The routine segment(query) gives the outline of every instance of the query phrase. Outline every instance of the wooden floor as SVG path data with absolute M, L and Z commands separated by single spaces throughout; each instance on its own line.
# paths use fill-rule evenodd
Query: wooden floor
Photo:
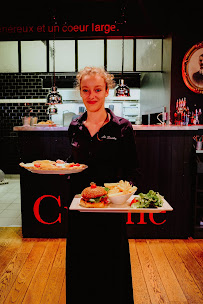
M 133 281 L 134 299 L 134 304 L 153 304 L 164 303 L 177 304 L 190 303 L 199 304 L 203 303 L 203 240 L 190 239 L 186 240 L 129 240 Z M 65 296 L 65 261 L 66 239 L 22 239 L 21 228 L 0 228 L 0 303 L 11 304 L 11 303 L 30 304 L 66 303 Z

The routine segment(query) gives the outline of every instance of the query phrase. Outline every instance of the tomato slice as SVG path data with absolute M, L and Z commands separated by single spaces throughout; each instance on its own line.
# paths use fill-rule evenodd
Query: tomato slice
M 130 204 L 130 206 L 134 203 L 138 202 L 137 201 L 135 198 L 133 199 L 132 200 Z
M 78 163 L 74 164 L 72 164 L 68 167 L 72 167 L 79 166 L 81 165 Z

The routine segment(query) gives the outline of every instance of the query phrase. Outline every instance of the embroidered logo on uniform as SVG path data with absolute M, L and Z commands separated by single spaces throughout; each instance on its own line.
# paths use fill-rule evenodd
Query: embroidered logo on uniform
M 78 142 L 73 140 L 71 143 L 72 146 L 75 147 L 80 147 L 80 146 Z
M 114 140 L 118 140 L 116 139 L 118 138 L 104 135 L 100 137 L 102 138 L 100 139 L 105 139 Z

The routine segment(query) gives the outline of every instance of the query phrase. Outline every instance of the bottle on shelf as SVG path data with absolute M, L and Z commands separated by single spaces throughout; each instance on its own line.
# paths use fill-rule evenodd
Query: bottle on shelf
M 199 124 L 198 110 L 196 108 L 195 113 L 195 123 L 196 125 Z
M 190 121 L 190 114 L 191 114 L 188 106 L 187 105 L 186 112 L 186 125 L 189 125 Z
M 176 110 L 174 114 L 174 118 L 176 126 L 177 125 L 179 125 L 180 121 L 180 110 L 179 105 L 179 101 L 177 98 L 176 105 Z
M 190 124 L 194 124 L 195 117 L 194 116 L 194 112 L 192 111 L 190 118 Z
M 176 104 L 176 110 L 174 114 L 174 121 L 176 125 L 188 125 L 190 121 L 190 112 L 189 108 L 186 103 L 186 99 L 185 97 L 181 99 L 177 99 Z
M 199 124 L 203 124 L 203 117 L 201 109 L 199 109 L 198 116 L 198 118 Z

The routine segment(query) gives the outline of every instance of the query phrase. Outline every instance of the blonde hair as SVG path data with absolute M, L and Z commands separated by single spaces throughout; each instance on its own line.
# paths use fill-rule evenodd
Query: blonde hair
M 106 84 L 106 89 L 114 88 L 115 86 L 114 75 L 107 72 L 102 68 L 96 67 L 85 67 L 85 68 L 79 71 L 76 77 L 75 88 L 76 88 L 80 90 L 80 86 L 81 82 L 83 76 L 90 75 L 97 75 L 101 76 L 104 80 Z

